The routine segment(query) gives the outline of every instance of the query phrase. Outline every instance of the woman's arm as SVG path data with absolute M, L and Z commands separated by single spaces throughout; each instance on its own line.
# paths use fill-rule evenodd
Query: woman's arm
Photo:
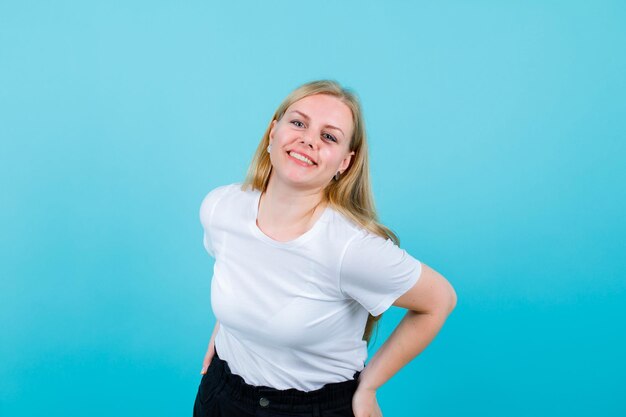
M 378 416 L 380 412 L 375 396 L 376 390 L 427 347 L 441 329 L 445 321 L 456 305 L 456 293 L 448 281 L 433 269 L 422 263 L 422 271 L 419 279 L 413 287 L 395 301 L 393 305 L 405 308 L 409 310 L 391 335 L 372 358 L 359 377 L 359 384 L 353 400 L 353 407 L 356 416 Z
M 207 351 L 204 358 L 202 367 L 201 374 L 205 374 L 210 364 L 215 352 L 215 338 L 219 328 L 219 321 L 216 321 L 216 324 L 209 342 Z

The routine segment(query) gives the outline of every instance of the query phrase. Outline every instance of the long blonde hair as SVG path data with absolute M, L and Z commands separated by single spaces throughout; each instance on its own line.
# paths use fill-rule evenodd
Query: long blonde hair
M 272 122 L 280 120 L 290 105 L 303 98 L 317 94 L 326 94 L 337 98 L 349 107 L 352 113 L 353 121 L 353 133 L 349 146 L 350 150 L 355 152 L 349 166 L 338 180 L 331 180 L 325 190 L 327 204 L 357 224 L 381 237 L 392 240 L 395 244 L 399 245 L 399 239 L 390 229 L 378 222 L 370 181 L 368 150 L 365 127 L 360 104 L 356 95 L 348 89 L 342 87 L 334 80 L 319 80 L 306 83 L 292 91 L 282 102 L 274 114 L 257 148 L 248 170 L 246 178 L 242 185 L 242 190 L 255 189 L 265 193 L 268 184 L 272 167 L 269 154 L 266 150 L 269 143 L 269 138 Z M 369 346 L 373 329 L 382 315 L 375 317 L 370 314 L 367 321 L 363 337 Z

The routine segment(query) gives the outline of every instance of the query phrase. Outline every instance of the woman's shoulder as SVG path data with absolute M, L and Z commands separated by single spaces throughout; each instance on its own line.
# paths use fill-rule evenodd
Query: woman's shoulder
M 348 252 L 352 253 L 352 256 L 361 258 L 370 256 L 374 257 L 392 255 L 398 252 L 405 252 L 388 236 L 379 234 L 359 222 L 347 213 L 344 213 L 340 210 L 332 208 L 331 228 L 335 230 L 334 236 L 343 242 L 344 248 L 344 254 Z
M 242 190 L 242 183 L 240 182 L 221 185 L 212 188 L 204 197 L 200 205 L 200 218 L 209 218 L 217 204 L 224 199 L 225 196 L 234 195 L 247 192 Z
M 341 233 L 347 240 L 347 243 L 354 241 L 368 239 L 375 239 L 380 236 L 371 231 L 347 214 L 333 207 L 329 207 L 332 214 L 330 217 L 330 221 L 334 230 Z

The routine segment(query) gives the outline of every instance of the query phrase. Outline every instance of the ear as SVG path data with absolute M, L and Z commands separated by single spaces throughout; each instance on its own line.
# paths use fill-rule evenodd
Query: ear
M 352 157 L 355 153 L 354 151 L 350 151 L 346 156 L 341 162 L 340 165 L 339 170 L 341 174 L 349 167 Z
M 274 140 L 273 139 L 274 134 L 275 126 L 277 122 L 276 120 L 273 120 L 270 125 L 269 141 L 270 143 Z

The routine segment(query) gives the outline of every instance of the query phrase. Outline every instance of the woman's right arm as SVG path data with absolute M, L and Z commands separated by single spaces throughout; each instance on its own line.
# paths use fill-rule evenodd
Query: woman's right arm
M 215 352 L 215 338 L 219 328 L 219 321 L 217 321 L 213 331 L 208 347 L 207 351 L 204 358 L 202 367 L 201 374 L 205 374 L 211 362 Z

